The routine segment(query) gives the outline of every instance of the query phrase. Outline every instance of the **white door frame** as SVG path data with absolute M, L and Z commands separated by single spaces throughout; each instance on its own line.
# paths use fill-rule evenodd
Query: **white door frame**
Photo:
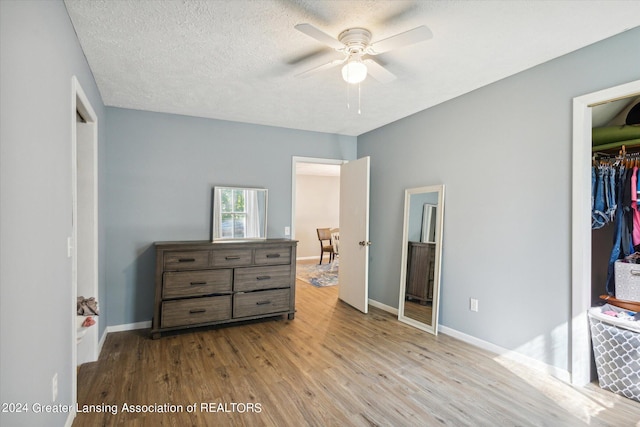
M 292 201 L 291 205 L 290 238 L 295 240 L 295 229 L 296 207 L 296 185 L 297 179 L 296 175 L 297 163 L 314 163 L 319 164 L 340 165 L 347 162 L 347 160 L 338 159 L 318 158 L 296 156 L 292 156 L 292 178 L 291 180 L 292 184 L 291 188 L 292 192 L 291 201 Z
M 84 295 L 98 297 L 98 208 L 97 135 L 98 119 L 77 78 L 72 75 L 71 82 L 71 160 L 72 221 L 72 234 L 69 240 L 69 245 L 68 253 L 72 261 L 72 282 L 70 300 L 71 325 L 72 329 L 72 364 L 71 368 L 72 376 L 72 402 L 77 402 L 77 363 L 78 359 L 77 338 L 77 320 L 76 307 L 78 292 L 78 198 L 87 205 L 90 217 L 83 219 L 90 222 L 90 232 L 85 236 L 81 236 L 83 243 L 83 256 L 87 255 L 89 274 L 93 283 L 84 288 L 92 288 L 94 295 Z M 82 189 L 83 194 L 78 195 L 78 161 L 91 168 L 89 176 L 90 184 Z M 78 137 L 76 116 L 78 112 L 92 129 L 88 133 L 89 137 Z M 98 346 L 98 331 L 93 331 L 95 342 L 92 349 L 97 360 Z M 87 149 L 78 150 L 78 144 L 91 144 Z M 98 328 L 96 323 L 92 328 Z M 84 250 L 90 253 L 85 255 Z
M 640 94 L 640 79 L 632 82 L 581 96 L 573 99 L 573 163 L 572 186 L 572 284 L 571 317 L 571 381 L 573 385 L 583 386 L 591 381 L 590 375 L 592 359 L 587 311 L 591 305 L 591 198 L 592 114 L 591 107 L 612 101 Z

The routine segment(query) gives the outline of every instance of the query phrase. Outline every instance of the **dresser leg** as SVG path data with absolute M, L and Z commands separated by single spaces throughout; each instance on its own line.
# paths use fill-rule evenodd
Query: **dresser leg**
M 288 320 L 293 320 L 295 316 L 295 313 L 289 313 L 288 316 Z
M 160 338 L 161 336 L 161 334 L 159 333 L 153 333 L 152 335 L 152 339 L 154 339 L 155 340 Z

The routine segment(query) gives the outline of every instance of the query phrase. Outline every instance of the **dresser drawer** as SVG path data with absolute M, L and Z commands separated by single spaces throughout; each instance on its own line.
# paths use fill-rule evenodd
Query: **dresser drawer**
M 276 266 L 255 267 L 241 268 L 235 269 L 234 291 L 250 291 L 266 289 L 282 288 L 291 286 L 291 265 L 280 265 Z
M 291 263 L 291 247 L 274 247 L 272 248 L 259 248 L 255 250 L 255 265 L 266 265 L 287 264 Z
M 235 294 L 233 302 L 233 317 L 238 318 L 279 312 L 288 311 L 290 306 L 290 289 L 279 289 L 277 290 L 272 290 Z
M 209 259 L 210 251 L 170 251 L 165 253 L 163 258 L 164 268 L 165 271 L 170 270 L 168 271 L 189 270 L 209 267 Z
M 230 293 L 232 290 L 233 269 L 221 269 L 219 270 L 189 271 L 179 272 L 170 272 L 164 273 L 163 284 L 163 292 L 162 297 L 166 299 L 206 295 L 217 293 Z
M 211 322 L 231 318 L 231 295 L 211 297 L 197 298 L 184 300 L 166 301 L 162 302 L 161 328 L 165 328 Z
M 252 253 L 251 249 L 231 249 L 227 250 L 216 250 L 212 251 L 212 266 L 217 267 L 230 267 L 248 265 L 252 264 Z

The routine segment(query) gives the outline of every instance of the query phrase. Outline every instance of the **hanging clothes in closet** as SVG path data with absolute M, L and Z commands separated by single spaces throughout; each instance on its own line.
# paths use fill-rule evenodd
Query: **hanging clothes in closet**
M 613 243 L 608 265 L 606 285 L 606 292 L 610 295 L 615 295 L 615 278 L 614 269 L 615 261 L 622 259 L 640 250 L 640 208 L 638 204 L 638 195 L 640 180 L 638 176 L 638 153 L 628 154 L 623 151 L 619 156 L 599 155 L 594 156 L 594 162 L 592 168 L 592 229 L 599 229 L 609 223 L 613 223 L 614 229 Z

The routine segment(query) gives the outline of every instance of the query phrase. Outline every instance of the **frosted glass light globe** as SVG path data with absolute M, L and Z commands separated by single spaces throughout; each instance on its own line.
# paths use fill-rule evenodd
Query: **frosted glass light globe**
M 353 61 L 349 61 L 342 69 L 342 75 L 344 80 L 348 83 L 352 84 L 356 84 L 362 82 L 366 78 L 367 74 L 367 66 L 361 61 L 355 60 Z

